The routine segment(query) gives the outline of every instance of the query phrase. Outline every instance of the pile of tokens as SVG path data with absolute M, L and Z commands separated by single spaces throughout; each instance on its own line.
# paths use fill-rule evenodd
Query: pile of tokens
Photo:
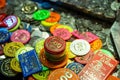
M 60 22 L 61 16 L 58 12 L 52 11 L 45 9 L 41 9 L 33 8 L 36 10 L 33 10 L 32 14 L 32 18 L 33 20 L 38 22 L 41 26 L 39 27 L 43 27 L 49 33 L 40 30 L 38 27 L 30 26 L 30 24 L 25 23 L 21 22 L 21 18 L 16 15 L 14 15 L 0 14 L 0 22 L 3 24 L 0 24 L 0 55 L 2 55 L 5 57 L 0 64 L 0 73 L 7 77 L 14 77 L 20 73 L 22 73 L 26 80 L 76 80 L 80 80 L 79 76 L 78 75 L 85 65 L 91 61 L 94 55 L 99 51 L 100 51 L 112 58 L 114 58 L 113 54 L 109 51 L 104 49 L 102 49 L 103 43 L 102 45 L 102 40 L 95 34 L 91 32 L 81 32 L 75 29 L 68 25 L 58 23 Z M 114 78 L 115 77 L 111 75 L 110 77 Z M 112 78 L 108 79 L 110 78 L 106 79 L 109 80 Z

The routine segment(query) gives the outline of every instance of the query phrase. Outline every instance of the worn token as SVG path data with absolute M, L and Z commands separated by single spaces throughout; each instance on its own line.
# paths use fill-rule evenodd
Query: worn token
M 35 49 L 31 47 L 26 46 L 28 47 L 24 46 L 26 47 L 23 47 L 17 50 L 16 54 L 15 52 L 15 57 L 17 60 L 18 61 L 19 61 L 18 56 L 19 55 L 29 51 Z
M 22 72 L 19 62 L 14 58 L 13 57 L 10 63 L 11 68 L 15 71 L 18 72 Z
M 6 60 L 5 58 L 0 66 L 0 70 L 2 74 L 8 77 L 13 77 L 17 75 L 18 74 L 14 71 L 12 69 L 10 65 L 10 63 L 12 59 L 13 58 L 7 58 Z
M 76 39 L 78 40 L 75 40 L 71 43 L 70 48 L 70 49 L 74 54 L 79 56 L 86 55 L 90 50 L 90 45 L 86 40 L 80 39 Z
M 38 41 L 35 46 L 35 49 L 38 54 L 39 54 L 42 48 L 44 48 L 44 40 L 45 42 L 44 38 L 43 40 Z
M 107 79 L 105 80 L 120 80 L 120 78 L 114 77 L 116 76 L 109 75 Z
M 29 80 L 36 80 L 33 76 L 30 76 L 26 79 Z
M 77 56 L 75 55 L 74 54 L 70 49 L 70 46 L 71 42 L 66 42 L 66 49 L 65 49 L 67 52 L 68 58 L 71 58 L 69 59 L 74 58 Z
M 55 29 L 53 33 L 54 36 L 58 36 L 64 39 L 65 40 L 66 40 L 70 39 L 71 35 L 71 33 L 66 29 L 61 29 L 63 28 L 59 29 Z
M 40 57 L 39 55 L 41 63 L 49 68 L 53 69 L 60 68 L 66 65 L 68 59 L 67 55 L 64 61 L 53 63 L 47 60 L 44 49 L 43 48 L 40 52 Z
M 57 22 L 53 22 L 41 21 L 41 24 L 45 27 L 49 28 L 54 25 L 58 23 Z
M 5 7 L 6 3 L 6 0 L 0 0 L 0 8 L 1 8 Z
M 12 32 L 18 29 L 19 25 L 20 25 L 21 21 L 19 17 L 17 17 L 18 21 L 16 25 L 17 26 L 15 26 L 11 29 L 8 30 L 11 32 Z
M 81 56 L 79 56 L 75 57 L 75 61 L 82 64 L 86 64 L 90 61 L 91 61 L 94 55 L 93 51 L 89 51 L 89 53 L 85 55 Z
M 7 40 L 8 42 L 10 38 L 10 34 L 9 31 L 5 28 L 0 28 L 0 43 L 2 43 L 2 44 L 7 42 Z
M 44 21 L 51 22 L 58 22 L 60 19 L 60 14 L 59 14 L 55 12 L 51 12 L 50 15 L 51 16 Z
M 71 27 L 67 25 L 61 25 L 56 28 L 62 28 L 66 29 L 70 32 L 74 32 L 73 31 L 72 27 Z
M 14 28 L 18 22 L 18 20 L 16 16 L 12 15 L 8 16 L 2 21 L 7 24 L 7 28 L 8 30 Z
M 47 80 L 49 73 L 50 75 L 50 70 L 45 70 L 47 71 L 38 72 L 34 74 L 31 75 L 37 80 Z
M 82 70 L 84 66 L 82 64 L 75 62 L 69 64 L 65 67 L 71 70 L 77 74 Z
M 33 13 L 33 19 L 36 20 L 45 20 L 46 19 L 50 16 L 50 12 L 48 10 L 42 9 L 43 10 L 39 10 Z
M 19 42 L 11 42 L 9 43 L 8 43 L 5 45 L 3 51 L 4 49 L 4 54 L 7 56 L 11 57 L 15 57 L 15 52 L 16 54 L 17 50 L 24 46 L 23 43 Z
M 79 80 L 78 76 L 72 71 L 69 69 L 65 68 L 62 68 L 54 70 L 48 77 L 48 80 Z
M 22 29 L 20 30 L 16 30 L 16 31 L 12 33 L 11 37 L 11 41 L 21 42 L 25 44 L 30 40 L 30 33 L 27 31 Z
M 59 26 L 60 26 L 60 24 L 56 24 L 50 27 L 50 31 L 53 35 L 54 30 Z
M 93 51 L 95 51 L 101 49 L 102 45 L 102 41 L 99 39 L 96 40 L 91 43 L 90 44 L 92 52 Z
M 50 36 L 50 37 L 46 39 L 44 43 L 44 47 L 46 51 L 52 54 L 57 54 L 61 53 L 65 50 L 66 44 L 65 39 L 64 41 L 61 37 L 55 36 Z

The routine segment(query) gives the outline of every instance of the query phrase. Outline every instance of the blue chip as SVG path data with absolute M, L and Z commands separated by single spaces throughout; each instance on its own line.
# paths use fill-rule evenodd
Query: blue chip
M 39 71 L 42 71 L 42 64 L 41 64 L 35 51 L 36 50 L 33 50 L 29 51 L 23 54 L 21 54 L 18 56 L 22 70 L 24 78 L 25 77 L 26 77 L 30 75 Z
M 43 2 L 41 5 L 41 7 L 47 9 L 49 9 L 53 6 L 48 2 Z
M 5 42 L 9 41 L 10 37 L 10 32 L 5 28 L 0 28 L 0 43 L 7 43 Z
M 82 64 L 75 62 L 69 64 L 65 67 L 73 71 L 77 74 L 82 70 L 84 66 Z

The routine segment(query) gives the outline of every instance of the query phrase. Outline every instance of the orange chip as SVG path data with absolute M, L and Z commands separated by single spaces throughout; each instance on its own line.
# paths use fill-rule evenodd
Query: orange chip
M 72 71 L 70 69 L 64 68 L 59 68 L 61 69 L 57 69 L 53 71 L 52 72 L 48 77 L 48 80 L 79 80 L 78 76 L 76 75 L 78 74 L 76 74 Z
M 50 32 L 53 33 L 56 28 L 56 27 L 60 26 L 60 24 L 56 24 L 50 27 Z
M 98 39 L 94 41 L 89 45 L 91 46 L 91 50 L 94 51 L 101 49 L 102 45 L 102 41 L 99 39 Z
M 66 57 L 63 61 L 59 62 L 53 63 L 47 60 L 45 53 L 44 54 L 44 50 L 43 48 L 40 52 L 40 60 L 42 64 L 49 68 L 54 69 L 63 67 L 67 64 L 68 58 L 68 56 L 66 56 Z
M 51 12 L 50 15 L 51 16 L 44 21 L 49 22 L 58 22 L 60 19 L 60 14 L 59 14 L 55 12 Z
M 118 78 L 114 76 L 110 75 L 106 80 L 120 80 L 120 78 Z
M 36 80 L 31 76 L 29 76 L 27 80 Z
M 5 6 L 6 2 L 6 0 L 0 0 L 0 8 L 3 8 Z

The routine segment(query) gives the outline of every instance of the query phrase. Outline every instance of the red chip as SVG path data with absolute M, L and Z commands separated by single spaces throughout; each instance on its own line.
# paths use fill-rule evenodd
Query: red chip
M 55 31 L 53 33 L 54 36 L 58 36 L 64 39 L 65 40 L 66 40 L 70 39 L 71 35 L 71 34 L 67 29 L 59 28 L 57 29 L 55 29 Z
M 8 14 L 3 13 L 1 14 L 0 15 L 0 21 L 3 21 L 4 19 L 7 15 Z
M 6 24 L 7 24 L 7 29 L 9 29 L 9 30 L 15 27 L 18 22 L 18 18 L 16 16 L 12 15 L 8 16 L 2 21 Z
M 11 36 L 11 41 L 20 42 L 24 43 L 24 44 L 28 42 L 30 39 L 30 33 L 28 31 L 24 30 L 17 30 L 14 32 L 13 33 Z

